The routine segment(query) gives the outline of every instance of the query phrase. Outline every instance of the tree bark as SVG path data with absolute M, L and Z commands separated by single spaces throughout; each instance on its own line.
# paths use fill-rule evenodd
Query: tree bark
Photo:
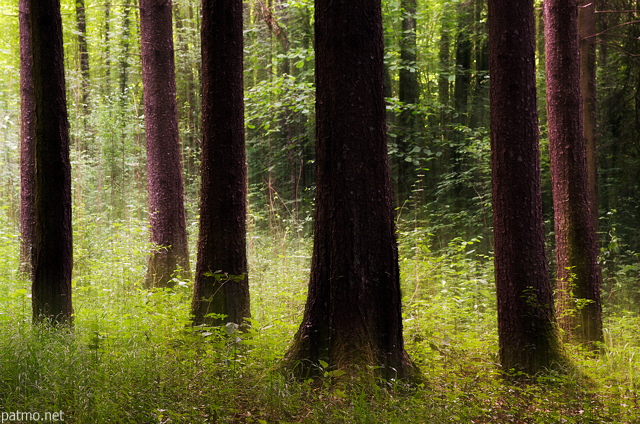
M 566 362 L 555 317 L 553 292 L 545 255 L 540 176 L 535 68 L 535 38 L 533 4 L 531 0 L 488 0 L 489 13 L 491 138 L 495 253 L 495 273 L 497 289 L 499 346 L 502 368 L 508 372 L 514 370 L 533 375 L 542 370 Z
M 73 315 L 71 292 L 72 260 L 71 179 L 69 155 L 69 134 L 66 101 L 62 29 L 59 0 L 28 0 L 31 27 L 32 65 L 32 76 L 35 104 L 34 158 L 35 162 L 35 234 L 33 250 L 32 299 L 34 321 L 66 322 L 71 324 Z
M 585 1 L 579 6 L 578 20 L 580 63 L 580 89 L 582 100 L 583 131 L 585 139 L 589 192 L 593 224 L 595 233 L 597 234 L 599 225 L 598 202 L 597 161 L 597 118 L 596 75 L 597 71 L 596 60 L 596 34 L 595 1 Z
M 241 326 L 250 315 L 250 309 L 246 249 L 246 207 L 247 195 L 246 180 L 247 176 L 244 134 L 242 0 L 203 0 L 202 17 L 202 117 L 203 139 L 202 162 L 202 188 L 200 208 L 200 229 L 198 245 L 198 256 L 193 305 L 194 324 L 220 325 L 231 321 Z
M 174 277 L 186 277 L 189 273 L 189 256 L 187 239 L 181 154 L 178 127 L 172 21 L 172 6 L 170 0 L 140 0 L 141 45 L 147 155 L 150 225 L 151 239 L 154 249 L 150 254 L 146 279 L 147 286 L 172 286 Z
M 316 162 L 317 178 L 314 247 L 308 296 L 302 323 L 285 358 L 287 364 L 298 376 L 314 375 L 322 366 L 323 360 L 332 369 L 345 369 L 357 367 L 364 373 L 372 372 L 372 366 L 377 367 L 377 373 L 383 377 L 412 378 L 417 372 L 405 351 L 403 341 L 399 273 L 387 155 L 383 77 L 383 39 L 380 1 L 362 0 L 317 0 L 315 10 L 316 98 Z
M 32 68 L 31 26 L 28 5 L 28 0 L 20 0 L 19 5 L 20 45 L 20 76 L 21 110 L 20 155 L 21 192 L 20 211 L 20 225 L 21 233 L 20 256 L 20 271 L 31 278 L 32 271 L 32 251 L 35 235 L 35 155 L 34 151 L 35 123 L 35 103 Z
M 583 132 L 580 87 L 580 71 L 578 25 L 578 8 L 576 2 L 563 0 L 544 0 L 545 23 L 547 102 L 547 110 L 549 134 L 549 146 L 554 205 L 554 221 L 556 241 L 557 293 L 559 323 L 567 335 L 587 344 L 603 341 L 600 290 L 602 280 L 598 263 L 598 249 L 590 201 L 585 140 Z

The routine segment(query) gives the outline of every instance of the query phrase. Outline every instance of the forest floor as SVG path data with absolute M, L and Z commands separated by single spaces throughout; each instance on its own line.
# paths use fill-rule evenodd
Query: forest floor
M 553 423 L 640 423 L 640 319 L 635 312 L 606 312 L 606 351 L 595 356 L 567 346 L 579 372 L 549 373 L 516 382 L 504 378 L 497 363 L 497 339 L 491 258 L 475 253 L 473 241 L 454 240 L 440 253 L 430 252 L 427 233 L 419 229 L 401 234 L 401 248 L 406 348 L 424 375 L 423 383 L 410 385 L 397 380 L 366 384 L 356 375 L 341 376 L 337 385 L 331 372 L 317 380 L 295 381 L 278 366 L 302 318 L 312 245 L 309 238 L 255 233 L 250 239 L 250 273 L 252 296 L 251 330 L 243 334 L 227 329 L 194 332 L 187 323 L 193 284 L 179 280 L 174 289 L 148 290 L 143 288 L 148 233 L 143 223 L 127 222 L 101 227 L 89 220 L 76 227 L 74 282 L 75 325 L 73 330 L 35 327 L 30 324 L 31 303 L 28 282 L 18 274 L 18 236 L 2 223 L 0 234 L 0 413 L 7 422 L 18 413 L 44 414 L 58 412 L 64 423 Z

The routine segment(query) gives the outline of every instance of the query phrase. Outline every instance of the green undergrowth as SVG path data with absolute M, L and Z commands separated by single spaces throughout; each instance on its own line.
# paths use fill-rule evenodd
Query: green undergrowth
M 599 357 L 568 347 L 575 361 L 591 383 L 575 375 L 546 374 L 526 381 L 511 382 L 502 376 L 498 367 L 492 259 L 473 250 L 480 240 L 453 239 L 445 250 L 431 251 L 428 231 L 418 228 L 400 232 L 400 242 L 406 348 L 423 373 L 424 381 L 416 386 L 392 380 L 367 385 L 356 375 L 341 376 L 339 384 L 334 384 L 332 370 L 319 380 L 297 381 L 282 373 L 279 363 L 300 322 L 304 306 L 312 242 L 303 236 L 251 233 L 249 240 L 252 313 L 251 328 L 244 333 L 231 326 L 193 331 L 187 322 L 193 282 L 178 280 L 174 289 L 143 289 L 148 234 L 144 224 L 134 221 L 106 224 L 87 218 L 76 230 L 74 293 L 75 324 L 73 329 L 31 326 L 29 284 L 17 273 L 18 237 L 7 222 L 0 231 L 0 411 L 62 412 L 66 423 L 525 423 L 640 423 L 638 400 L 640 380 L 640 319 L 630 312 L 606 317 L 607 351 Z

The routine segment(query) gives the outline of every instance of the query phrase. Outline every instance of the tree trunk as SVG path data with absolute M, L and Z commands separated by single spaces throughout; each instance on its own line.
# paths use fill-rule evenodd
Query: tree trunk
M 69 153 L 69 137 L 65 87 L 62 24 L 59 0 L 28 0 L 31 27 L 32 65 L 32 77 L 35 105 L 34 155 L 35 165 L 35 233 L 33 250 L 32 299 L 34 321 L 71 322 L 73 314 L 71 292 L 72 258 L 71 183 Z
M 469 125 L 469 116 L 468 112 L 469 96 L 471 89 L 472 31 L 474 4 L 472 0 L 467 0 L 458 4 L 458 30 L 456 42 L 455 65 L 455 80 L 453 93 L 454 113 L 458 117 L 453 120 L 460 127 L 465 127 Z M 466 185 L 463 180 L 462 175 L 464 168 L 465 153 L 467 142 L 465 132 L 458 128 L 454 128 L 451 135 L 451 155 L 452 171 L 455 176 L 454 191 L 454 200 L 455 210 L 461 210 L 465 208 L 464 203 L 471 196 L 464 190 Z
M 20 64 L 21 117 L 20 148 L 21 196 L 20 207 L 20 225 L 21 233 L 20 256 L 20 271 L 31 278 L 32 266 L 32 251 L 35 235 L 35 212 L 34 208 L 35 186 L 34 139 L 35 113 L 35 105 L 32 66 L 31 28 L 28 4 L 28 0 L 20 0 L 19 5 L 20 45 Z
M 358 368 L 366 374 L 375 366 L 379 375 L 390 378 L 412 378 L 417 372 L 405 351 L 403 341 L 399 273 L 387 155 L 383 78 L 383 39 L 380 1 L 360 0 L 317 0 L 315 10 L 316 98 L 316 159 L 317 179 L 313 258 L 307 302 L 302 323 L 286 356 L 286 363 L 299 376 L 311 375 L 317 372 L 324 362 L 332 369 Z
M 111 18 L 111 0 L 105 0 L 104 7 L 104 13 L 105 17 L 104 20 L 105 24 L 104 31 L 104 52 L 105 76 L 105 87 L 104 92 L 107 96 L 111 94 L 111 52 L 110 48 L 111 30 L 111 26 L 110 22 Z
M 458 25 L 458 30 L 456 42 L 456 53 L 455 57 L 456 63 L 456 72 L 454 88 L 454 93 L 455 109 L 458 114 L 457 122 L 462 125 L 468 125 L 468 103 L 471 84 L 471 69 L 472 51 L 471 28 L 474 8 L 474 4 L 471 0 L 467 0 L 459 4 L 458 9 L 459 18 Z
M 189 257 L 185 217 L 181 152 L 178 130 L 171 2 L 170 0 L 140 0 L 140 12 L 142 67 L 145 112 L 150 224 L 151 239 L 154 249 L 150 254 L 146 279 L 146 285 L 150 287 L 158 286 L 162 287 L 171 286 L 174 277 L 186 277 L 189 273 Z
M 532 375 L 547 368 L 566 362 L 554 313 L 554 298 L 545 255 L 540 176 L 535 68 L 535 39 L 533 5 L 531 0 L 488 0 L 489 13 L 491 137 L 495 252 L 495 273 L 497 288 L 500 360 L 504 371 L 519 371 Z
M 130 12 L 131 6 L 131 0 L 124 0 L 122 15 L 122 26 L 121 49 L 119 81 L 121 100 L 122 102 L 126 96 L 126 92 L 128 84 L 128 74 L 129 62 L 128 62 L 130 46 L 131 26 Z
M 580 40 L 579 46 L 580 56 L 580 90 L 582 97 L 583 132 L 585 137 L 588 183 L 593 224 L 595 233 L 597 234 L 599 225 L 598 202 L 597 163 L 597 153 L 596 142 L 597 138 L 596 81 L 596 32 L 595 1 L 586 1 L 579 7 L 578 20 L 578 28 Z
M 402 206 L 410 198 L 418 177 L 412 151 L 415 144 L 415 135 L 418 130 L 418 115 L 413 112 L 419 99 L 419 90 L 417 60 L 416 22 L 417 4 L 416 0 L 401 0 L 402 18 L 402 34 L 400 42 L 400 60 L 401 64 L 399 74 L 399 99 L 403 106 L 398 122 L 399 126 L 399 131 L 397 139 L 398 149 L 401 154 L 398 160 L 398 184 L 398 194 L 398 205 Z
M 471 103 L 471 110 L 469 110 L 469 126 L 473 128 L 482 127 L 486 127 L 488 123 L 488 103 L 487 105 L 489 82 L 488 78 L 489 58 L 488 43 L 485 35 L 487 31 L 486 21 L 482 19 L 485 12 L 486 2 L 483 0 L 474 0 L 474 21 L 473 28 L 475 72 Z
M 200 231 L 198 245 L 198 256 L 193 305 L 194 325 L 205 324 L 218 325 L 231 322 L 241 325 L 244 319 L 250 317 L 250 309 L 246 249 L 246 217 L 247 177 L 244 135 L 243 100 L 243 63 L 242 0 L 204 0 L 202 12 L 202 106 L 203 149 L 202 154 L 202 188 L 200 210 Z
M 84 0 L 76 0 L 77 39 L 80 64 L 81 88 L 81 102 L 83 110 L 83 117 L 86 117 L 89 106 L 89 94 L 90 70 L 89 55 L 87 39 L 87 24 L 86 19 L 85 4 Z
M 178 66 L 177 73 L 183 76 L 177 82 L 182 82 L 177 88 L 178 114 L 184 125 L 183 148 L 183 157 L 185 169 L 185 183 L 188 198 L 191 194 L 190 188 L 198 185 L 200 176 L 199 167 L 199 160 L 201 152 L 200 143 L 200 121 L 199 111 L 201 110 L 198 78 L 199 74 L 193 52 L 197 49 L 191 44 L 192 34 L 195 29 L 193 6 L 189 4 L 182 5 L 174 3 L 174 13 L 178 44 L 176 48 L 179 54 L 177 61 Z
M 561 326 L 569 336 L 587 344 L 603 341 L 600 292 L 601 276 L 598 264 L 598 249 L 590 202 L 585 141 L 582 124 L 582 112 L 580 90 L 580 72 L 577 3 L 564 0 L 545 0 L 544 6 L 545 20 L 547 103 L 551 173 L 553 189 L 556 247 L 558 317 Z

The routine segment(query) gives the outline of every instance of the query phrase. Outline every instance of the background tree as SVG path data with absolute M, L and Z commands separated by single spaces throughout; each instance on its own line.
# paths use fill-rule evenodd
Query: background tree
M 178 130 L 172 20 L 172 1 L 141 0 L 140 6 L 141 43 L 144 93 L 149 197 L 149 209 L 151 238 L 154 248 L 150 256 L 146 280 L 147 286 L 167 286 L 172 284 L 172 277 L 189 274 L 189 257 L 186 226 L 181 151 Z
M 494 221 L 495 274 L 497 289 L 500 360 L 504 371 L 520 371 L 532 375 L 542 370 L 565 362 L 563 351 L 555 318 L 553 292 L 545 258 L 538 139 L 538 126 L 536 102 L 535 53 L 535 36 L 533 6 L 531 0 L 489 0 L 489 11 L 491 139 Z
M 403 0 L 400 4 L 402 14 L 401 25 L 402 33 L 400 41 L 400 64 L 398 88 L 398 98 L 403 107 L 398 118 L 398 132 L 396 140 L 400 154 L 397 159 L 397 192 L 398 206 L 402 206 L 410 197 L 417 181 L 416 159 L 412 157 L 412 151 L 419 146 L 416 139 L 419 132 L 420 119 L 416 109 L 419 100 L 420 90 L 418 75 L 417 55 L 418 51 L 416 33 L 417 0 Z
M 20 270 L 30 277 L 32 269 L 32 252 L 35 235 L 35 213 L 34 209 L 35 183 L 35 156 L 34 152 L 35 106 L 32 66 L 31 29 L 28 0 L 19 0 L 20 51 L 20 95 L 21 99 L 20 156 L 20 228 L 21 234 L 20 257 Z
M 582 109 L 580 91 L 580 71 L 578 25 L 578 8 L 576 3 L 562 0 L 544 0 L 545 22 L 547 102 L 547 111 L 551 173 L 553 187 L 554 219 L 556 246 L 556 269 L 559 323 L 568 334 L 585 343 L 603 342 L 602 317 L 600 294 L 601 276 L 598 261 L 598 249 L 591 207 L 588 178 L 586 149 L 582 123 Z
M 314 246 L 308 295 L 303 320 L 285 359 L 299 376 L 313 374 L 323 361 L 333 369 L 374 366 L 381 366 L 379 373 L 386 377 L 410 378 L 417 372 L 404 349 L 398 261 L 386 147 L 381 3 L 379 1 L 347 0 L 334 1 L 317 0 L 315 9 L 316 99 L 317 126 L 316 157 L 316 211 L 314 227 Z
M 202 0 L 202 121 L 203 137 L 202 160 L 202 186 L 200 208 L 200 231 L 198 241 L 198 255 L 192 308 L 195 324 L 221 324 L 232 322 L 241 325 L 250 315 L 250 306 L 246 249 L 246 165 L 244 137 L 243 98 L 243 21 L 241 0 Z
M 33 253 L 32 293 L 33 317 L 35 321 L 48 320 L 59 322 L 71 322 L 73 314 L 71 292 L 72 254 L 71 193 L 71 174 L 69 156 L 69 138 L 65 86 L 62 24 L 59 0 L 28 0 L 31 26 L 32 76 L 35 105 L 34 153 L 35 165 L 35 231 Z

